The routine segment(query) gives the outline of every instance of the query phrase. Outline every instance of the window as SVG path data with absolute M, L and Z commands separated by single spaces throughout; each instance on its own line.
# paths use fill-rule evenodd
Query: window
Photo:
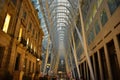
M 27 47 L 29 43 L 29 38 L 27 38 Z
M 102 11 L 101 16 L 101 23 L 103 27 L 106 23 L 108 19 L 107 15 L 105 11 Z
M 16 58 L 15 69 L 15 70 L 19 70 L 20 60 L 20 56 L 22 56 L 18 53 Z
M 23 29 L 22 31 L 22 28 L 20 28 L 19 35 L 18 41 L 21 41 L 22 33 Z
M 11 15 L 7 13 L 3 27 L 3 31 L 6 33 L 7 33 L 10 21 L 11 17 Z
M 31 42 L 31 50 L 33 46 Z
M 87 42 L 89 46 L 90 43 L 90 35 L 88 35 Z
M 118 0 L 108 0 L 108 4 L 110 11 L 111 14 L 113 14 L 113 13 L 120 4 L 120 1 Z
M 92 31 L 90 33 L 91 41 L 93 41 L 94 37 L 94 29 L 92 29 Z
M 89 32 L 87 43 L 88 41 L 88 45 L 93 41 L 94 37 L 94 29 L 91 29 L 90 34 Z
M 97 21 L 96 21 L 95 25 L 95 29 L 96 35 L 100 32 L 100 27 Z

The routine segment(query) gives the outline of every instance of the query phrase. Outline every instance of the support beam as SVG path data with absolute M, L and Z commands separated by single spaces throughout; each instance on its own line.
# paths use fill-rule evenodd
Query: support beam
M 84 51 L 87 61 L 89 67 L 92 80 L 96 80 L 95 79 L 92 66 L 91 63 L 90 58 L 88 54 L 87 43 L 86 41 L 85 30 L 83 19 L 81 8 L 81 4 L 80 4 L 79 0 L 78 0 L 79 10 L 80 18 L 82 30 L 83 39 L 84 47 Z
M 71 36 L 72 34 L 73 46 L 72 48 L 72 43 L 71 41 L 72 52 L 73 50 L 73 55 L 75 60 L 75 64 L 76 66 L 79 79 L 80 79 L 80 74 L 78 65 L 76 52 L 75 42 L 73 32 L 73 30 Z
M 45 72 L 47 65 L 49 54 L 49 43 L 50 41 L 48 36 L 48 39 L 47 48 L 45 61 L 43 72 L 43 75 L 45 75 Z

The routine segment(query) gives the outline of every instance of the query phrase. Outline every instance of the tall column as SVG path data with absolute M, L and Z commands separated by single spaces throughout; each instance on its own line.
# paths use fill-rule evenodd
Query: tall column
M 95 55 L 91 56 L 93 57 L 93 66 L 95 78 L 97 80 L 97 75 L 96 66 L 95 59 Z M 95 52 L 94 54 L 96 54 Z
M 73 67 L 71 55 L 68 57 L 70 57 L 70 61 L 72 69 L 73 77 L 75 78 L 74 65 Z
M 89 80 L 89 71 L 87 70 L 89 70 L 88 67 L 87 62 L 86 64 L 86 76 L 87 74 L 86 80 Z
M 46 54 L 45 62 L 43 71 L 43 75 L 45 74 L 46 66 L 47 68 L 47 63 L 49 55 L 49 44 L 50 40 L 49 39 L 51 38 L 48 37 L 47 49 Z
M 103 72 L 102 74 L 103 71 L 102 70 L 102 66 L 101 62 L 102 64 L 101 59 L 100 53 L 101 52 L 97 51 L 98 57 L 98 61 L 100 72 L 100 76 L 101 80 L 104 80 L 103 76 Z
M 70 71 L 70 67 L 68 67 L 68 61 L 67 54 L 65 54 L 65 59 L 66 71 L 68 74 Z
M 117 36 L 114 36 L 113 41 L 114 39 L 115 50 L 116 52 L 119 65 L 120 67 L 120 51 L 119 44 L 117 38 Z
M 92 80 L 96 80 L 95 79 L 92 67 L 91 63 L 88 53 L 87 49 L 88 51 L 87 46 L 87 44 L 86 39 L 84 25 L 83 18 L 81 9 L 81 5 L 79 1 L 80 0 L 78 0 L 79 10 L 80 18 L 82 30 L 83 39 L 84 47 L 84 51 L 87 61 L 89 67 Z
M 108 53 L 106 44 L 104 44 L 105 56 L 107 65 L 108 71 L 109 80 L 113 80 L 112 71 L 111 72 L 111 67 L 109 59 L 109 54 Z
M 83 78 L 84 77 L 85 80 L 86 78 L 86 65 L 85 67 L 86 62 L 83 62 L 83 64 L 84 74 Z
M 29 60 L 27 55 L 26 60 L 27 58 L 26 64 L 25 68 L 26 66 L 26 74 L 30 73 L 29 72 Z
M 76 54 L 75 40 L 73 35 L 73 32 L 72 32 L 73 48 L 72 47 L 73 55 L 75 60 L 75 64 L 76 64 L 77 72 L 78 73 L 79 80 L 81 75 L 80 75 L 79 68 L 78 68 L 77 55 Z M 72 45 L 72 42 L 71 45 Z M 71 30 L 72 31 L 72 30 Z

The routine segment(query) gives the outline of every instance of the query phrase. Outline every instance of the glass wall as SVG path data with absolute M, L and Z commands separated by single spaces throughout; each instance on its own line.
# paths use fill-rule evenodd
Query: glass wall
M 105 10 L 103 10 L 101 14 L 101 23 L 103 27 L 106 23 L 108 19 L 107 15 Z
M 100 31 L 100 27 L 98 23 L 98 21 L 96 21 L 95 26 L 95 30 L 96 36 Z
M 116 9 L 120 4 L 120 0 L 108 0 L 108 4 L 110 11 L 111 14 L 113 14 Z

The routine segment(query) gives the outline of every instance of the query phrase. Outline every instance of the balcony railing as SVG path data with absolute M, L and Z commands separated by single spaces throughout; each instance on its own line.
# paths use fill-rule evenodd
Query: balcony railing
M 27 49 L 27 51 L 33 55 L 33 56 L 37 57 L 36 54 L 38 53 L 34 52 L 34 50 L 29 47 L 31 46 L 28 46 Z

